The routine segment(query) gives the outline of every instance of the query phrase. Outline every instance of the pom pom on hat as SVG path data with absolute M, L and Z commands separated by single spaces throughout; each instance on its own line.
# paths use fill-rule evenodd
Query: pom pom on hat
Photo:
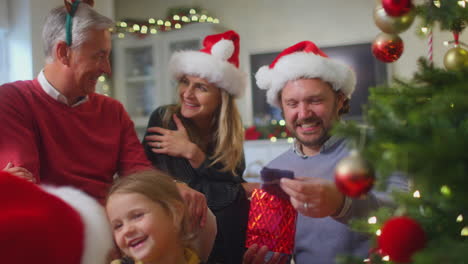
M 355 74 L 350 67 L 331 59 L 312 42 L 308 41 L 302 41 L 286 49 L 280 53 L 270 65 L 262 66 L 255 75 L 257 86 L 261 89 L 267 90 L 267 101 L 270 105 L 280 107 L 280 103 L 278 100 L 278 95 L 286 83 L 291 80 L 296 80 L 300 78 L 319 78 L 324 81 L 330 83 L 335 91 L 342 91 L 350 99 L 355 88 L 356 82 Z
M 2 249 L 2 262 L 20 264 L 38 263 L 57 264 L 102 264 L 106 262 L 107 255 L 113 246 L 111 230 L 106 218 L 104 210 L 100 204 L 88 195 L 76 189 L 69 187 L 42 187 L 5 172 L 0 172 L 0 199 L 2 203 L 0 210 L 0 233 L 3 241 L 0 245 Z
M 203 42 L 203 48 L 198 51 L 183 51 L 175 52 L 172 56 L 169 63 L 169 71 L 173 78 L 177 80 L 185 74 L 192 75 L 205 79 L 209 82 L 226 91 L 230 94 L 236 97 L 241 97 L 244 93 L 247 82 L 247 74 L 239 70 L 239 53 L 240 47 L 239 43 L 240 39 L 239 35 L 234 31 L 230 30 L 223 33 L 206 36 Z

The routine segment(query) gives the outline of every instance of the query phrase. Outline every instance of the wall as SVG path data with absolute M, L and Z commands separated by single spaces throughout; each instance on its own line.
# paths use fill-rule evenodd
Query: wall
M 319 1 L 303 0 L 288 1 L 280 0 L 241 0 L 231 1 L 209 0 L 173 0 L 169 1 L 159 0 L 147 0 L 133 1 L 115 0 L 116 19 L 133 18 L 139 19 L 156 18 L 164 18 L 166 10 L 170 7 L 183 6 L 198 6 L 206 9 L 221 20 L 221 26 L 238 31 L 241 36 L 241 68 L 249 72 L 249 54 L 263 52 L 278 51 L 299 41 L 307 39 L 315 42 L 320 47 L 371 42 L 380 31 L 375 25 L 373 19 L 373 11 L 376 1 L 372 0 L 354 0 L 350 1 L 336 0 Z M 389 72 L 404 78 L 410 78 L 415 71 L 417 58 L 421 56 L 426 56 L 426 40 L 418 37 L 414 34 L 418 20 L 410 29 L 401 35 L 405 45 L 404 55 L 396 62 L 389 65 Z M 443 40 L 451 39 L 450 34 L 440 34 L 437 30 L 434 34 L 434 57 L 436 66 L 441 66 L 445 52 L 447 48 L 442 46 Z M 242 112 L 244 123 L 251 124 L 250 86 L 245 97 L 238 102 Z M 462 41 L 468 42 L 468 33 L 460 37 Z
M 46 16 L 51 9 L 55 7 L 63 4 L 63 0 L 7 0 L 7 7 L 9 16 L 7 38 L 8 42 L 7 45 L 8 55 L 9 81 L 27 79 L 31 79 L 35 77 L 43 67 L 45 57 L 43 54 L 42 37 L 42 27 Z M 95 8 L 100 12 L 110 17 L 114 17 L 114 0 L 101 0 L 96 2 Z

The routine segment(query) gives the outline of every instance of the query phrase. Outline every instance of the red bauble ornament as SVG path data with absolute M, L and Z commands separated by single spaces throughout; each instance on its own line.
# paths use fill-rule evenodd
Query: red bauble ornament
M 341 192 L 347 196 L 355 198 L 360 197 L 368 193 L 368 192 L 372 187 L 374 183 L 374 175 L 373 170 L 368 162 L 367 162 L 361 157 L 357 151 L 351 151 L 349 156 L 342 159 L 337 165 L 335 171 L 335 183 L 337 187 Z
M 395 217 L 387 221 L 383 226 L 381 230 L 381 234 L 378 238 L 378 245 L 383 255 L 389 255 L 390 260 L 401 263 L 409 263 L 413 254 L 417 251 L 425 247 L 426 240 L 426 236 L 424 231 L 417 221 L 405 216 L 400 217 Z
M 399 59 L 402 54 L 404 49 L 404 45 L 402 39 L 398 35 L 394 34 L 380 33 L 375 39 L 372 45 L 372 51 L 375 57 L 381 61 L 386 63 L 390 63 L 395 61 Z
M 412 6 L 411 0 L 382 0 L 382 5 L 387 14 L 391 16 L 399 16 L 403 15 L 407 13 L 411 10 Z

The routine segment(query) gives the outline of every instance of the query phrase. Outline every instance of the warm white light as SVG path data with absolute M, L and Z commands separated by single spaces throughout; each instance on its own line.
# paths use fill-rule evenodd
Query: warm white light
M 459 6 L 463 8 L 465 8 L 466 5 L 464 0 L 459 0 L 458 3 Z
M 291 137 L 290 136 L 287 140 L 288 143 L 293 143 L 294 141 L 295 140 Z
M 189 13 L 193 15 L 196 14 L 196 10 L 194 9 L 190 9 Z
M 180 20 L 180 16 L 179 15 L 175 15 L 174 14 L 173 19 L 176 21 Z
M 275 137 L 271 137 L 270 140 L 272 142 L 277 142 L 277 138 Z
M 420 192 L 417 190 L 413 193 L 413 197 L 416 198 L 420 198 L 421 196 Z
M 157 21 L 153 18 L 151 18 L 147 21 L 151 24 L 155 24 L 156 22 Z
M 461 236 L 468 236 L 468 227 L 464 227 L 461 231 Z
M 182 19 L 182 21 L 188 23 L 186 22 L 190 22 L 190 20 L 187 16 L 183 16 Z
M 369 224 L 376 224 L 377 222 L 377 217 L 373 216 L 369 218 L 368 221 Z
M 138 24 L 134 24 L 133 26 L 133 30 L 135 31 L 139 31 L 140 30 L 140 26 Z
M 118 36 L 118 38 L 124 38 L 125 36 L 125 34 L 123 33 L 119 33 Z
M 449 46 L 449 41 L 444 41 L 443 44 L 445 46 Z
M 198 21 L 198 17 L 196 16 L 192 16 L 191 20 L 194 21 Z
M 122 28 L 127 27 L 127 23 L 125 22 L 121 22 L 120 25 L 120 27 L 124 27 Z
M 208 17 L 207 20 L 207 22 L 211 22 L 209 23 L 213 22 L 213 18 L 212 17 Z
M 436 7 L 440 8 L 441 4 L 439 0 L 434 0 L 433 2 Z
M 274 125 L 275 125 L 277 124 L 277 120 L 273 119 L 272 121 L 271 119 L 271 124 Z
M 205 20 L 207 19 L 207 16 L 203 14 L 200 18 L 200 19 Z
M 170 21 L 166 21 L 164 24 L 164 26 L 169 27 L 171 26 L 171 22 Z
M 104 82 L 106 80 L 105 76 L 99 76 L 98 78 L 99 82 Z
M 157 33 L 157 29 L 153 28 L 150 30 L 151 35 L 152 34 L 156 34 Z
M 456 221 L 459 222 L 459 223 L 463 221 L 463 215 L 460 214 L 457 218 Z
M 424 34 L 427 34 L 428 32 L 428 28 L 426 27 L 422 27 L 421 30 Z
M 220 23 L 219 19 L 215 18 L 213 21 L 213 23 L 218 24 Z
M 176 23 L 174 27 L 177 29 L 180 29 L 181 28 L 181 24 L 177 23 Z
M 376 232 L 376 235 L 379 236 L 381 235 L 381 231 L 379 228 Z
M 157 25 L 163 25 L 164 23 L 164 21 L 160 19 L 158 20 L 157 21 Z
M 148 31 L 148 27 L 146 26 L 142 26 L 141 29 L 141 31 L 139 31 L 143 34 L 146 34 Z
M 279 123 L 280 126 L 285 126 L 286 122 L 285 124 L 285 120 L 280 120 Z
M 390 259 L 388 255 L 386 256 L 385 256 L 381 259 L 384 261 L 390 261 Z

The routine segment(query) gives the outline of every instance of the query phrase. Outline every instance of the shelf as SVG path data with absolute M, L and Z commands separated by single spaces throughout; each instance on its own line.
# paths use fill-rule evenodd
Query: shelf
M 154 79 L 153 76 L 135 76 L 133 77 L 127 77 L 126 81 L 127 83 L 144 82 L 150 81 L 151 83 Z

